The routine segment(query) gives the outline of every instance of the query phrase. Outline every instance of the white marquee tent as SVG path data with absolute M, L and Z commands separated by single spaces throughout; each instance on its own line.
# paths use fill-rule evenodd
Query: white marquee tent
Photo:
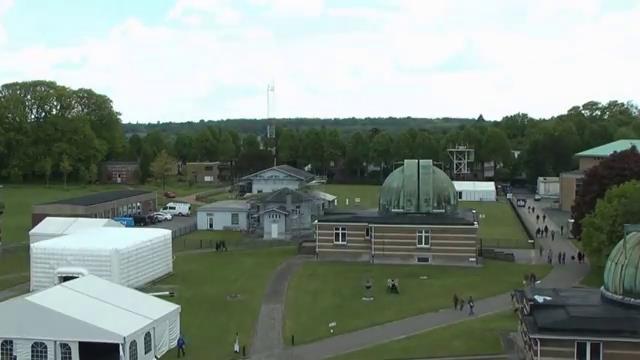
M 43 220 L 30 231 L 29 230 L 30 243 L 32 244 L 43 240 L 47 240 L 52 238 L 70 234 L 94 228 L 109 227 L 116 227 L 123 228 L 123 225 L 111 219 L 83 218 L 61 217 L 48 217 Z
M 31 290 L 41 290 L 73 278 L 91 274 L 128 287 L 139 287 L 170 273 L 173 271 L 172 239 L 170 230 L 154 228 L 128 228 L 106 227 L 82 231 L 31 244 L 30 250 Z
M 103 358 L 129 360 L 133 358 L 147 360 L 158 358 L 175 346 L 180 333 L 180 306 L 144 293 L 90 275 L 41 291 L 15 298 L 0 304 L 0 341 L 20 360 L 29 360 L 34 347 L 47 359 L 59 359 L 63 351 L 70 352 L 73 360 L 94 360 L 98 355 Z
M 465 201 L 496 201 L 496 190 L 495 183 L 490 181 L 453 181 L 454 186 L 458 194 L 458 200 Z

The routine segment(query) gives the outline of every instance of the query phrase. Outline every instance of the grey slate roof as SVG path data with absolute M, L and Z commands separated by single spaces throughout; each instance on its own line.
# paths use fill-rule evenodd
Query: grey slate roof
M 225 201 L 220 201 L 204 205 L 198 208 L 198 212 L 203 211 L 210 211 L 215 210 L 219 211 L 224 210 L 237 210 L 248 211 L 250 206 L 247 201 L 243 200 L 223 200 Z
M 346 213 L 330 213 L 317 219 L 319 223 L 358 223 L 381 224 L 392 224 L 421 225 L 449 225 L 474 226 L 473 213 L 469 210 L 459 210 L 454 214 L 437 213 L 433 214 L 397 214 L 381 215 L 376 212 L 369 211 Z
M 303 192 L 298 191 L 287 188 L 283 188 L 274 192 L 266 193 L 262 194 L 257 198 L 259 202 L 264 203 L 280 203 L 285 204 L 287 200 L 287 196 L 291 195 L 291 201 L 293 204 L 311 201 L 315 201 L 315 198 Z
M 261 173 L 271 170 L 276 170 L 284 173 L 298 178 L 306 182 L 311 180 L 315 178 L 315 175 L 312 174 L 300 169 L 293 167 L 289 165 L 279 165 L 274 167 L 268 168 L 246 176 L 241 179 L 250 179 L 255 176 Z
M 151 191 L 143 190 L 119 190 L 117 191 L 101 192 L 78 197 L 45 203 L 46 204 L 63 204 L 70 205 L 89 206 L 107 202 L 109 202 L 127 198 L 152 193 Z
M 576 288 L 560 289 L 548 289 L 534 288 L 525 290 L 525 296 L 530 302 L 531 313 L 525 319 L 529 332 L 533 335 L 549 335 L 573 337 L 579 336 L 622 337 L 640 338 L 640 307 L 617 303 L 602 296 L 599 289 Z M 541 302 L 534 299 L 536 295 L 542 301 Z

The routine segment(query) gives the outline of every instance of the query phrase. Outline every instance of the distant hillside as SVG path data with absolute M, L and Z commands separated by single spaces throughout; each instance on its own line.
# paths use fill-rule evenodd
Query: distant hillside
M 278 126 L 301 130 L 322 127 L 338 129 L 345 133 L 349 133 L 357 131 L 368 131 L 372 128 L 393 132 L 401 131 L 408 128 L 439 129 L 449 128 L 472 123 L 476 121 L 475 119 L 461 118 L 439 118 L 435 119 L 406 117 L 408 118 L 355 118 L 333 119 L 305 118 L 273 119 L 273 122 Z M 154 130 L 173 134 L 184 132 L 195 133 L 208 126 L 214 125 L 233 130 L 239 133 L 260 135 L 266 133 L 266 120 L 250 119 L 234 119 L 230 120 L 208 121 L 174 123 L 174 122 L 150 124 L 122 124 L 126 135 L 136 134 L 144 134 Z

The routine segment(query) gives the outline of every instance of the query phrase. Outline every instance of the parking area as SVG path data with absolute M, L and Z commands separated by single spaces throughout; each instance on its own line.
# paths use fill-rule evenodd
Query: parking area
M 196 230 L 196 215 L 186 217 L 182 216 L 174 216 L 172 220 L 166 221 L 151 225 L 149 227 L 161 228 L 171 230 L 172 232 L 172 238 L 175 239 L 180 236 L 187 234 Z

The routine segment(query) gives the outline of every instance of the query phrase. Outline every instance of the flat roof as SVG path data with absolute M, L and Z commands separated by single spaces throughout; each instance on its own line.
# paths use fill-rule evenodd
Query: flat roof
M 640 150 L 640 139 L 622 139 L 613 142 L 589 149 L 580 152 L 575 155 L 577 157 L 607 157 L 616 152 L 624 151 L 634 146 Z
M 89 206 L 128 198 L 145 194 L 152 194 L 152 191 L 144 190 L 119 190 L 115 191 L 101 192 L 83 196 L 59 200 L 38 205 L 60 204 L 84 206 Z
M 549 289 L 535 288 L 529 288 L 524 291 L 526 297 L 530 304 L 531 311 L 525 322 L 531 335 L 579 336 L 624 337 L 640 338 L 640 307 L 615 302 L 602 296 L 599 289 L 583 288 Z
M 459 209 L 457 213 L 451 214 L 444 213 L 422 214 L 395 214 L 381 215 L 376 212 L 368 211 L 349 213 L 338 213 L 328 214 L 319 218 L 317 223 L 362 223 L 398 225 L 447 225 L 474 226 L 475 224 L 472 211 L 467 209 Z
M 453 184 L 457 192 L 458 191 L 495 191 L 496 189 L 495 182 L 491 181 L 453 181 Z
M 198 210 L 199 211 L 225 210 L 241 210 L 248 211 L 250 207 L 248 202 L 244 200 L 224 200 L 222 201 L 215 202 L 201 206 Z

